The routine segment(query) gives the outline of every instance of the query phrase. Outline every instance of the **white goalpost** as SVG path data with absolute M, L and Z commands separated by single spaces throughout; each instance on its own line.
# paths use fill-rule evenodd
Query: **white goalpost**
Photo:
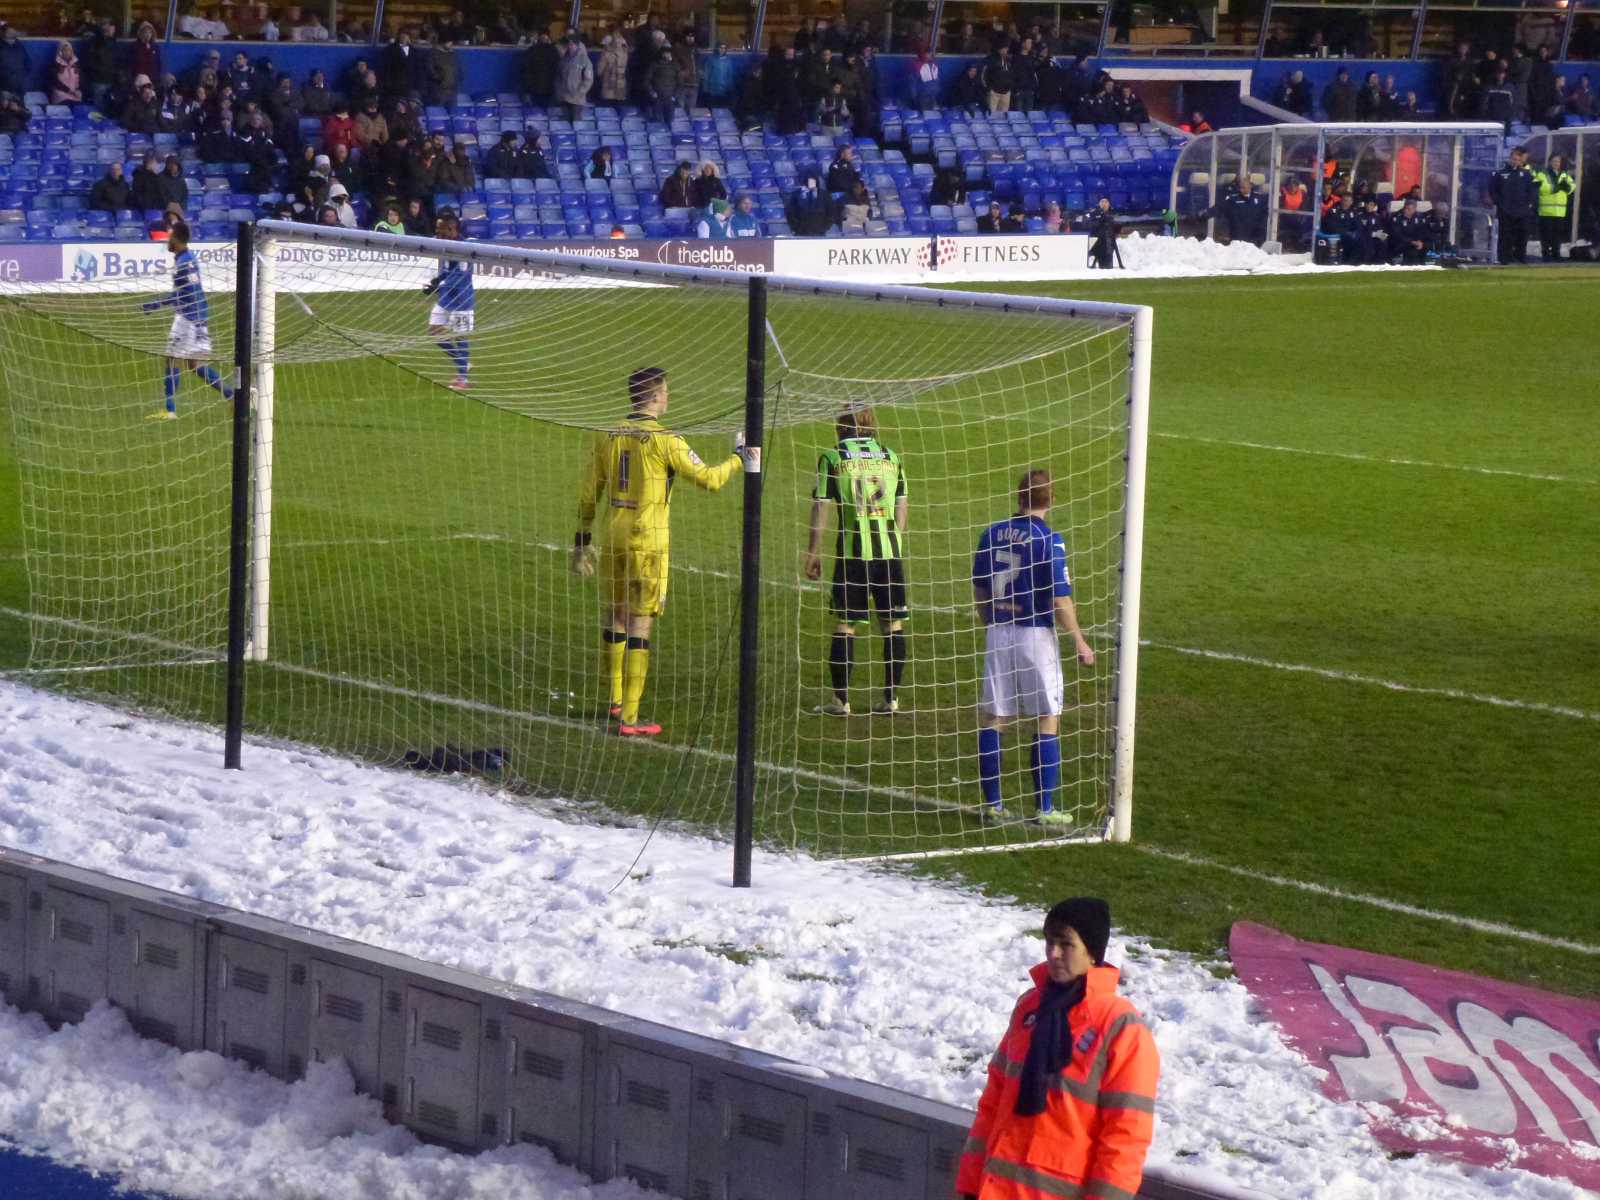
M 862 858 L 1131 837 L 1145 453 L 1152 331 L 1149 309 L 1054 299 L 766 277 L 261 221 L 245 269 L 252 271 L 247 612 L 241 646 L 244 731 L 325 745 L 376 762 L 482 773 L 526 802 L 722 830 L 749 841 Z M 226 580 L 225 463 L 230 411 L 221 399 L 180 400 L 178 421 L 146 424 L 95 387 L 48 388 L 51 366 L 100 355 L 126 378 L 149 379 L 165 333 L 119 290 L 92 283 L 12 289 L 0 302 L 0 336 L 25 489 L 35 665 L 70 667 L 98 655 L 102 695 L 215 721 L 220 669 L 173 678 L 171 645 L 192 646 L 214 665 L 225 644 L 222 596 L 162 607 L 166 582 Z M 980 534 L 1014 514 L 1020 476 L 1044 468 L 1055 482 L 1048 524 L 1064 541 L 1077 615 L 1096 656 L 1080 664 L 1063 638 L 1058 780 L 1034 765 L 1044 741 L 1022 720 L 1002 734 L 999 810 L 985 810 L 977 741 L 986 631 L 974 608 L 973 563 Z M 613 585 L 570 571 L 576 538 L 607 548 L 609 493 L 586 530 L 577 493 L 597 443 L 629 427 L 630 377 L 649 368 L 665 373 L 664 425 L 705 471 L 721 470 L 742 430 L 761 451 L 759 483 L 733 465 L 708 495 L 692 466 L 672 472 L 670 547 L 647 636 L 621 632 L 627 679 L 642 680 L 641 719 L 663 727 L 659 736 L 621 737 L 607 704 Z M 895 521 L 843 503 L 828 459 L 858 416 L 904 485 L 903 615 L 890 588 L 847 586 L 840 520 Z M 472 321 L 443 327 L 427 287 L 447 261 L 471 269 Z M 82 604 L 107 575 L 140 606 Z M 820 572 L 803 570 L 809 528 L 822 521 Z M 205 276 L 214 298 L 233 288 L 220 253 Z M 67 636 L 62 618 L 93 626 L 103 637 Z M 1062 819 L 1037 821 L 1041 789 Z M 228 322 L 212 316 L 220 356 Z M 115 538 L 86 541 L 110 519 Z M 138 469 L 108 469 L 124 453 Z

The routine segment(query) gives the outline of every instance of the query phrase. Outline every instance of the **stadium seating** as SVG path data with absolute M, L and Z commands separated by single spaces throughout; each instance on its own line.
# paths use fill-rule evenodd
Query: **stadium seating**
M 881 210 L 878 218 L 840 232 L 853 236 L 973 232 L 990 199 L 1022 204 L 1032 218 L 1054 201 L 1069 213 L 1086 209 L 1102 194 L 1121 212 L 1160 211 L 1182 139 L 1154 125 L 1076 125 L 1061 111 L 970 115 L 955 109 L 922 113 L 887 101 L 882 110 L 882 142 L 812 129 L 791 135 L 741 131 L 729 110 L 700 108 L 660 125 L 635 108 L 595 109 L 577 122 L 511 94 L 461 96 L 453 108 L 427 108 L 426 126 L 467 142 L 476 164 L 505 130 L 541 135 L 552 179 L 481 179 L 473 192 L 436 194 L 433 203 L 460 207 L 466 236 L 499 240 L 604 236 L 618 223 L 632 236 L 692 236 L 699 214 L 687 209 L 663 209 L 657 199 L 660 183 L 682 159 L 716 164 L 731 193 L 749 192 L 767 232 L 786 237 L 784 200 L 805 172 L 825 173 L 839 146 L 853 141 L 861 170 Z M 160 213 L 86 213 L 88 193 L 108 162 L 122 160 L 130 177 L 145 152 L 178 154 L 189 189 L 191 217 L 201 238 L 229 237 L 233 223 L 270 212 L 281 199 L 285 169 L 281 163 L 274 189 L 257 195 L 244 190 L 245 165 L 202 164 L 191 139 L 173 134 L 143 135 L 122 130 L 87 106 L 45 106 L 43 95 L 29 93 L 31 117 L 26 131 L 0 136 L 0 241 L 139 238 Z M 929 190 L 938 166 L 961 168 L 969 187 L 968 204 L 929 206 Z M 612 149 L 615 175 L 612 181 L 586 179 L 591 153 L 604 145 Z M 302 140 L 320 146 L 320 123 L 303 119 L 298 130 Z M 364 197 L 352 197 L 363 226 L 375 220 Z

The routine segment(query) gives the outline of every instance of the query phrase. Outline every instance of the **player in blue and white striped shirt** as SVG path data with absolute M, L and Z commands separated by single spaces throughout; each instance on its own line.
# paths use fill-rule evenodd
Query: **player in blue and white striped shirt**
M 150 419 L 176 419 L 176 398 L 182 370 L 185 365 L 225 398 L 232 400 L 232 389 L 209 363 L 213 349 L 208 327 L 209 308 L 202 284 L 199 264 L 189 246 L 189 227 L 182 222 L 175 222 L 169 231 L 168 248 L 173 257 L 173 290 L 170 296 L 143 303 L 143 312 L 152 313 L 168 306 L 176 309 L 166 348 L 167 362 L 164 381 L 165 409 L 150 415 Z
M 438 343 L 454 364 L 456 373 L 447 386 L 457 391 L 468 388 L 468 374 L 470 367 L 470 344 L 467 335 L 474 329 L 475 295 L 471 261 L 445 258 L 440 260 L 440 270 L 422 290 L 436 299 L 430 317 L 430 334 L 445 335 Z M 459 218 L 453 210 L 445 209 L 437 219 L 436 237 L 448 240 L 458 240 L 461 235 Z
M 979 708 L 979 774 L 986 819 L 1001 813 L 1001 731 L 1017 716 L 1037 718 L 1037 734 L 1032 745 L 1031 762 L 1038 821 L 1049 824 L 1071 819 L 1053 809 L 1054 794 L 1060 782 L 1059 718 L 1064 706 L 1064 686 L 1057 631 L 1070 632 L 1079 663 L 1092 666 L 1096 656 L 1079 629 L 1067 568 L 1064 539 L 1044 521 L 1054 500 L 1050 472 L 1036 469 L 1026 472 L 1019 482 L 1017 515 L 989 526 L 981 536 L 974 559 L 972 581 L 979 618 L 986 627 L 985 665 Z

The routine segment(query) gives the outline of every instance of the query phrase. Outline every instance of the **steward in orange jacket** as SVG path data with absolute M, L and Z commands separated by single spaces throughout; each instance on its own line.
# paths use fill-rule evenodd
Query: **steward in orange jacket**
M 1152 1138 L 1159 1059 L 1150 1031 L 1130 1002 L 1116 993 L 1119 970 L 1102 964 L 1110 927 L 1109 908 L 1102 899 L 1074 898 L 1054 906 L 1044 922 L 1047 960 L 1029 972 L 1035 984 L 1016 1004 L 1007 1031 L 989 1065 L 988 1082 L 963 1151 L 956 1189 L 961 1197 L 991 1200 L 1133 1200 L 1140 1186 L 1145 1156 Z

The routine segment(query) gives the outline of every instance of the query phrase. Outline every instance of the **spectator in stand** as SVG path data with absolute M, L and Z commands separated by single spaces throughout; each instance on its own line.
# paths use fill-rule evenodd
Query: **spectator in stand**
M 383 217 L 374 225 L 374 231 L 402 235 L 406 233 L 406 229 L 401 208 L 398 204 L 391 202 L 384 206 Z
M 673 63 L 676 73 L 676 103 L 688 116 L 699 104 L 700 74 L 693 30 L 686 28 L 671 49 Z
M 576 37 L 563 38 L 562 52 L 557 75 L 556 100 L 564 106 L 566 118 L 570 121 L 578 121 L 589 106 L 588 95 L 594 81 L 593 67 L 587 51 Z
M 1117 238 L 1120 232 L 1115 213 L 1108 196 L 1101 196 L 1096 207 L 1087 214 L 1085 222 L 1091 241 L 1089 252 L 1090 263 L 1095 269 L 1106 270 L 1112 269 L 1117 255 Z
M 281 72 L 277 77 L 272 92 L 266 97 L 264 107 L 280 140 L 286 143 L 297 134 L 298 123 L 303 110 L 301 97 L 294 85 L 291 76 Z
M 451 42 L 447 40 L 442 40 L 429 51 L 424 71 L 425 86 L 423 92 L 426 103 L 445 107 L 454 103 L 458 85 L 459 67 Z
M 1384 119 L 1396 119 L 1400 114 L 1403 103 L 1403 98 L 1399 90 L 1395 75 L 1389 74 L 1383 78 L 1382 89 L 1383 97 L 1381 111 Z
M 1056 63 L 1050 55 L 1047 47 L 1041 46 L 1036 50 L 1036 77 L 1038 81 L 1037 101 L 1040 108 L 1048 110 L 1064 106 L 1065 101 L 1067 74 Z
M 1471 45 L 1464 41 L 1457 43 L 1455 55 L 1442 71 L 1442 85 L 1439 99 L 1441 118 L 1466 119 L 1476 111 L 1475 93 L 1478 79 L 1476 66 L 1471 57 Z
M 702 239 L 725 240 L 732 236 L 730 229 L 731 222 L 730 207 L 725 199 L 718 198 L 711 200 L 699 219 L 696 228 L 696 236 Z
M 466 192 L 475 190 L 476 174 L 468 143 L 458 140 L 439 157 L 439 182 L 440 190 L 451 192 Z
M 1505 66 L 1501 65 L 1496 70 L 1492 78 L 1482 86 L 1477 95 L 1478 110 L 1477 115 L 1479 119 L 1499 122 L 1507 131 L 1515 118 L 1515 95 Z
M 349 73 L 346 88 L 346 97 L 352 111 L 360 111 L 365 108 L 368 101 L 381 99 L 381 91 L 377 75 L 364 61 L 358 61 Z
M 381 59 L 380 84 L 385 95 L 391 97 L 408 97 L 416 91 L 420 76 L 419 55 L 408 32 L 402 29 L 394 40 L 384 49 Z
M 401 173 L 402 194 L 408 198 L 419 198 L 430 204 L 432 196 L 440 190 L 438 165 L 439 160 L 430 142 L 419 146 L 418 152 L 408 157 Z
M 1362 227 L 1352 193 L 1346 192 L 1338 196 L 1336 205 L 1324 214 L 1321 227 L 1322 234 L 1337 239 L 1338 252 L 1336 259 L 1330 256 L 1330 261 L 1337 261 L 1349 265 L 1360 265 L 1364 259 L 1364 240 Z
M 1026 228 L 1026 212 L 1024 206 L 1019 202 L 1013 202 L 1008 209 L 1006 215 L 1000 224 L 1000 232 L 1005 233 L 1024 233 Z
M 940 69 L 938 63 L 930 52 L 925 50 L 919 53 L 915 62 L 913 83 L 915 104 L 920 110 L 927 112 L 938 108 L 940 100 Z
M 1391 263 L 1397 261 L 1407 265 L 1417 265 L 1425 261 L 1432 235 L 1425 217 L 1418 213 L 1418 201 L 1408 196 L 1403 203 L 1401 211 L 1391 217 L 1388 232 L 1388 252 Z
M 699 174 L 693 179 L 690 185 L 691 207 L 704 208 L 714 199 L 727 199 L 727 189 L 718 174 L 716 165 L 708 160 L 702 162 Z
M 1321 100 L 1327 121 L 1346 122 L 1355 120 L 1358 112 L 1358 88 L 1351 82 L 1349 70 L 1340 67 L 1335 79 L 1324 88 Z
M 302 115 L 306 117 L 326 117 L 333 112 L 333 96 L 327 85 L 325 73 L 320 68 L 312 71 L 309 81 L 300 93 Z
M 857 131 L 877 131 L 880 127 L 879 76 L 875 46 L 868 44 L 861 48 L 854 70 L 856 85 L 852 92 L 847 84 L 847 90 L 856 118 Z M 851 67 L 847 56 L 847 70 Z
M 1024 39 L 1011 63 L 1014 107 L 1020 111 L 1033 111 L 1037 106 L 1036 100 L 1038 83 L 1036 64 L 1033 55 L 1033 45 L 1031 39 Z
M 735 63 L 728 53 L 727 43 L 721 43 L 706 57 L 701 80 L 701 93 L 722 105 L 732 100 L 735 94 Z
M 147 134 L 162 132 L 162 112 L 160 100 L 152 83 L 147 77 L 141 76 L 135 80 L 135 93 L 124 110 L 120 123 L 129 131 Z
M 967 196 L 967 189 L 964 171 L 958 166 L 947 166 L 936 169 L 933 183 L 930 190 L 929 204 L 955 205 L 964 203 Z
M 1116 123 L 1118 107 L 1115 81 L 1108 75 L 1102 74 L 1089 97 L 1079 102 L 1073 113 L 1074 122 L 1102 124 Z
M 1356 119 L 1363 121 L 1377 121 L 1383 119 L 1385 113 L 1384 94 L 1379 75 L 1376 71 L 1368 72 L 1356 97 Z
M 802 91 L 804 99 L 813 106 L 831 91 L 836 78 L 837 67 L 831 50 L 824 49 L 819 52 L 813 51 L 802 71 Z
M 280 28 L 273 13 L 269 10 L 264 19 L 258 34 L 261 40 L 271 42 L 278 42 L 281 36 Z
M 655 59 L 645 80 L 653 119 L 670 126 L 674 114 L 677 92 L 677 70 L 670 49 L 662 46 L 654 51 Z
M 381 146 L 389 140 L 390 133 L 387 121 L 380 111 L 376 97 L 367 101 L 362 110 L 352 120 L 348 139 L 337 136 L 331 136 L 326 121 L 323 134 L 325 145 L 346 144 L 351 148 L 366 152 Z
M 788 206 L 788 217 L 792 232 L 802 236 L 820 236 L 826 234 L 833 222 L 830 198 L 820 189 L 818 179 L 815 174 L 808 174 L 791 195 Z
M 1382 213 L 1379 198 L 1369 192 L 1361 202 L 1361 210 L 1357 218 L 1360 229 L 1365 262 L 1378 264 L 1387 262 L 1389 239 L 1387 214 Z
M 305 10 L 304 22 L 291 28 L 290 40 L 297 42 L 325 43 L 331 40 L 331 35 L 317 11 L 313 9 Z
M 391 139 L 400 131 L 407 132 L 413 146 L 420 146 L 423 139 L 423 130 L 419 115 L 420 110 L 405 100 L 396 98 L 392 105 L 392 112 L 388 119 L 388 126 Z
M 161 172 L 157 156 L 152 152 L 145 155 L 132 177 L 129 191 L 130 207 L 142 210 L 156 210 L 164 208 L 165 202 L 162 185 L 160 181 Z
M 1253 181 L 1247 173 L 1238 175 L 1234 188 L 1215 204 L 1198 215 L 1202 218 L 1220 218 L 1228 232 L 1229 241 L 1247 242 L 1259 246 L 1266 240 L 1268 208 L 1265 196 L 1254 188 Z
M 762 128 L 767 110 L 765 67 L 758 61 L 751 65 L 739 82 L 733 113 L 738 129 L 747 132 L 758 131 Z
M 1069 229 L 1069 224 L 1065 218 L 1060 204 L 1052 199 L 1046 206 L 1043 218 L 1045 226 L 1045 232 L 1050 234 L 1067 233 Z
M 1566 76 L 1555 75 L 1548 90 L 1544 90 L 1537 76 L 1534 81 L 1533 99 L 1529 102 L 1535 106 L 1531 113 L 1531 122 L 1536 125 L 1543 125 L 1552 130 L 1562 128 L 1568 110 Z
M 761 226 L 754 214 L 754 198 L 748 193 L 739 193 L 730 222 L 729 234 L 734 238 L 758 238 L 762 236 Z
M 1271 103 L 1297 115 L 1310 117 L 1312 109 L 1312 93 L 1310 85 L 1306 80 L 1303 71 L 1296 69 L 1285 76 L 1271 97 Z
M 16 94 L 8 92 L 0 92 L 0 133 L 14 134 L 27 130 L 31 114 Z
M 980 1195 L 1033 1199 L 1048 1196 L 1134 1196 L 1140 1189 L 1144 1161 L 1151 1141 L 1160 1064 L 1151 1031 L 1130 1002 L 1117 994 L 1118 968 L 1104 964 L 1112 920 L 1105 900 L 1077 896 L 1052 906 L 1043 922 L 1045 961 L 1030 970 L 1032 986 L 1019 999 L 988 1069 L 987 1083 L 965 1144 L 955 1188 L 959 1200 L 973 1200 Z M 1047 507 L 1050 497 L 1047 473 L 1029 472 L 1022 489 L 1024 501 L 1037 496 Z M 1042 520 L 1027 509 L 1011 524 L 1038 527 L 1038 545 L 1048 545 Z M 999 751 L 993 751 L 993 781 L 998 782 Z
M 234 94 L 241 102 L 252 95 L 255 78 L 255 73 L 245 52 L 240 51 L 235 54 L 233 62 L 226 72 L 226 81 L 232 86 Z
M 1009 46 L 1001 45 L 987 62 L 983 72 L 987 109 L 990 114 L 1008 112 L 1010 108 L 1014 82 Z
M 78 54 L 69 41 L 56 44 L 56 57 L 50 65 L 50 104 L 83 104 L 83 85 L 78 68 Z
M 1589 76 L 1585 73 L 1567 95 L 1566 100 L 1567 113 L 1585 123 L 1591 123 L 1600 109 L 1597 105 Z
M 836 80 L 832 85 L 831 90 L 816 103 L 815 120 L 826 132 L 836 136 L 850 129 L 852 122 L 852 115 L 844 93 L 844 84 Z
M 330 183 L 339 182 L 352 192 L 360 190 L 363 179 L 362 161 L 352 156 L 348 147 L 342 143 L 334 143 L 329 154 L 328 176 Z
M 518 136 L 516 132 L 511 130 L 503 130 L 499 142 L 485 155 L 483 165 L 485 179 L 511 179 L 521 177 L 517 146 Z
M 0 22 L 0 91 L 20 96 L 31 90 L 32 79 L 25 46 L 21 43 L 17 30 L 7 22 Z
M 137 28 L 134 41 L 128 51 L 125 68 L 129 77 L 143 75 L 152 80 L 159 78 L 162 72 L 160 52 L 155 40 L 155 27 L 148 21 L 141 21 Z
M 205 163 L 230 163 L 244 161 L 239 147 L 231 108 L 223 107 L 218 110 L 216 124 L 205 132 L 198 141 L 197 151 L 200 158 Z
M 1533 72 L 1533 60 L 1529 58 L 1520 44 L 1513 44 L 1507 68 L 1507 77 L 1513 94 L 1512 121 L 1523 122 L 1527 120 L 1529 110 L 1530 88 Z
M 537 105 L 549 105 L 554 95 L 557 74 L 560 63 L 560 53 L 552 42 L 548 30 L 541 29 L 525 54 L 522 69 L 523 89 L 531 102 Z
M 1569 230 L 1569 204 L 1575 189 L 1573 177 L 1566 171 L 1566 161 L 1561 154 L 1550 156 L 1546 167 L 1534 173 L 1538 189 L 1537 209 L 1538 213 L 1538 231 L 1542 261 L 1559 261 L 1561 246 Z
M 780 50 L 775 49 L 767 61 L 765 76 L 768 92 L 768 108 L 775 121 L 777 133 L 785 136 L 806 131 L 806 115 L 800 91 L 794 47 L 786 47 Z
M 1212 132 L 1212 127 L 1201 110 L 1196 109 L 1192 111 L 1188 120 L 1178 125 L 1181 131 L 1192 134 L 1200 134 Z
M 977 218 L 977 228 L 979 233 L 997 234 L 1003 231 L 1004 218 L 1002 204 L 997 200 L 990 200 L 986 214 Z
M 334 210 L 337 216 L 338 224 L 345 228 L 356 228 L 358 223 L 356 214 L 347 189 L 343 184 L 335 182 L 331 184 L 328 190 L 328 203 Z
M 826 179 L 827 191 L 834 193 L 846 193 L 852 190 L 855 183 L 862 179 L 856 159 L 854 145 L 847 143 L 841 146 L 828 168 Z
M 108 164 L 105 175 L 98 179 L 91 190 L 88 203 L 90 210 L 113 212 L 129 207 L 130 187 L 124 176 L 123 163 L 118 159 Z
M 659 192 L 659 200 L 663 208 L 696 207 L 694 197 L 692 173 L 692 164 L 686 160 L 680 162 L 673 172 L 663 183 Z
M 202 14 L 193 2 L 183 4 L 182 13 L 177 23 L 177 31 L 182 36 L 205 41 L 218 41 L 225 40 L 231 36 L 231 31 L 225 21 L 209 19 Z
M 531 179 L 550 178 L 551 174 L 540 143 L 540 135 L 535 131 L 531 137 L 527 139 L 517 153 L 517 169 L 520 177 Z
M 317 215 L 316 223 L 321 226 L 332 227 L 340 227 L 341 223 L 337 209 L 330 204 L 325 204 L 316 209 Z
M 958 108 L 970 116 L 975 116 L 986 109 L 987 97 L 980 71 L 980 65 L 974 62 L 967 64 L 953 86 L 950 99 L 953 106 Z
M 348 104 L 341 99 L 335 101 L 333 115 L 323 120 L 321 136 L 325 152 L 332 144 L 342 143 L 353 149 L 359 149 L 361 145 L 355 121 L 351 118 Z
M 1399 100 L 1391 115 L 1393 119 L 1400 121 L 1416 121 L 1421 119 L 1422 115 L 1420 111 L 1418 97 L 1414 91 L 1406 91 Z
M 876 219 L 879 214 L 872 196 L 863 180 L 857 177 L 850 190 L 841 197 L 837 206 L 836 221 L 842 226 L 847 222 L 862 224 L 869 220 Z
M 83 88 L 91 104 L 97 109 L 104 111 L 107 94 L 116 83 L 118 70 L 117 25 L 111 18 L 101 18 L 96 29 L 81 50 Z
M 629 47 L 625 38 L 619 33 L 603 37 L 598 67 L 599 93 L 601 104 L 614 108 L 627 102 L 628 86 Z
M 433 221 L 429 216 L 422 200 L 414 197 L 408 200 L 403 220 L 406 233 L 412 236 L 432 237 L 434 226 Z
M 1142 125 L 1149 121 L 1149 114 L 1143 101 L 1134 91 L 1131 85 L 1124 83 L 1118 87 L 1115 116 L 1118 123 L 1130 123 Z
M 271 189 L 272 175 L 277 163 L 277 150 L 265 115 L 258 111 L 251 114 L 239 135 L 239 144 L 245 160 L 250 165 L 250 174 L 246 177 L 248 190 L 259 194 Z
M 612 151 L 609 146 L 602 146 L 592 152 L 588 178 L 595 179 L 612 180 L 615 175 Z

